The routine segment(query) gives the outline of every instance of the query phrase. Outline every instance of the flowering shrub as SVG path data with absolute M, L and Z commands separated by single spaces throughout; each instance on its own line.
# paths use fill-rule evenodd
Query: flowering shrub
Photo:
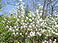
M 40 14 L 38 14 L 38 10 L 36 10 L 35 14 L 34 12 L 30 12 L 27 14 L 25 14 L 24 8 L 22 4 L 21 3 L 20 7 L 16 7 L 19 9 L 17 13 L 16 14 L 11 16 L 12 15 L 8 15 L 8 16 L 3 18 L 2 16 L 3 19 L 0 23 L 0 43 L 23 43 L 21 42 L 28 43 L 48 43 L 48 42 L 52 43 L 52 41 L 55 43 L 56 43 L 57 40 L 58 42 L 58 15 L 53 16 L 51 15 L 46 16 L 46 17 L 44 20 L 41 16 L 41 12 Z M 23 0 L 19 1 L 21 2 Z M 55 38 L 54 40 L 52 39 Z M 16 5 L 17 5 L 17 4 L 16 3 Z

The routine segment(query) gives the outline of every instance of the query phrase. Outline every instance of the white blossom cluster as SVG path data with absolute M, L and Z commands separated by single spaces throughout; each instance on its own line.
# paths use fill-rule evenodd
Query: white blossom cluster
M 37 10 L 34 14 L 34 12 L 27 13 L 29 14 L 27 15 L 23 12 L 25 12 L 22 5 L 21 6 L 23 11 L 22 12 L 21 10 L 22 14 L 21 16 L 19 12 L 19 15 L 18 13 L 15 15 L 10 16 L 9 14 L 8 19 L 6 18 L 4 18 L 3 24 L 5 25 L 6 23 L 6 27 L 4 28 L 8 28 L 8 31 L 13 31 L 12 35 L 13 34 L 16 35 L 14 36 L 19 35 L 23 37 L 25 36 L 30 38 L 36 36 L 37 36 L 41 37 L 43 33 L 45 35 L 45 39 L 46 39 L 50 36 L 51 36 L 55 37 L 53 36 L 58 37 L 58 16 L 55 15 L 55 16 L 50 15 L 46 16 L 47 17 L 43 20 L 40 14 L 39 15 Z M 47 42 L 47 43 L 49 42 L 45 40 L 44 42 L 43 40 L 43 43 Z M 51 39 L 50 38 L 50 43 L 51 43 Z M 56 39 L 54 42 L 55 43 Z M 19 0 L 21 1 L 23 0 Z M 44 37 L 44 36 L 43 35 L 43 37 Z
M 9 30 L 9 31 L 13 31 L 13 34 L 16 35 L 21 35 L 23 38 L 24 35 L 22 34 L 28 35 L 25 37 L 30 37 L 28 38 L 36 36 L 42 36 L 43 33 L 46 37 L 44 38 L 47 38 L 49 36 L 56 36 L 57 38 L 58 34 L 58 23 L 57 25 L 58 21 L 57 23 L 58 18 L 57 20 L 58 17 L 55 16 L 55 17 L 48 15 L 50 16 L 48 16 L 43 20 L 39 14 L 35 14 L 30 12 L 28 15 L 29 16 L 23 15 L 18 15 L 20 16 L 14 15 L 12 16 L 14 17 L 10 16 L 12 17 L 7 19 L 5 18 L 3 22 L 5 26 L 6 23 L 6 28 L 10 29 Z M 15 20 L 11 20 L 12 18 L 17 19 Z M 17 16 L 17 17 L 16 18 L 16 16 Z
M 55 38 L 53 42 L 52 42 L 51 38 L 49 41 L 45 40 L 41 43 L 55 43 L 56 43 L 56 39 Z

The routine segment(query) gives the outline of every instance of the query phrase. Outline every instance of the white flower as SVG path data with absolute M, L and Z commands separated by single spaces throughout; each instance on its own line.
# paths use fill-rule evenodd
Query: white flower
M 12 31 L 15 32 L 14 28 Z
M 25 25 L 23 24 L 25 23 L 21 22 L 22 25 Z
M 11 25 L 10 27 L 12 27 Z
M 30 29 L 31 31 L 33 30 L 31 29 Z
M 52 42 L 55 43 L 56 43 L 56 39 Z
M 23 3 L 22 3 L 23 5 L 25 4 Z
M 32 20 L 34 20 L 34 17 L 32 17 Z
M 56 39 L 55 40 L 56 42 Z
M 46 31 L 44 28 L 42 31 L 42 33 Z
M 38 32 L 36 33 L 40 36 L 42 35 Z
M 50 41 L 52 41 L 51 38 Z
M 29 24 L 29 22 L 26 23 Z
M 15 16 L 14 18 L 16 18 Z
M 38 17 L 39 20 L 41 15 L 36 16 Z
M 55 35 L 58 35 L 58 33 L 55 33 Z
M 22 35 L 22 33 L 19 34 Z
M 45 23 L 41 23 L 41 27 L 42 25 L 45 26 L 43 24 Z
M 38 14 L 41 16 L 42 14 L 43 13 Z
M 43 42 L 48 42 L 46 40 Z
M 39 26 L 37 25 L 36 25 L 37 27 Z
M 37 27 L 36 30 L 37 32 Z
M 16 20 L 16 25 L 18 23 Z
M 23 8 L 23 5 L 21 3 L 20 7 Z
M 19 6 L 17 6 L 17 9 L 19 9 Z
M 41 34 L 38 35 L 41 36 Z
M 34 20 L 33 23 L 35 23 Z
M 48 32 L 51 32 L 49 29 Z
M 43 11 L 44 10 L 39 11 L 42 13 Z
M 16 6 L 20 4 L 18 3 L 16 3 Z
M 21 7 L 21 11 L 22 10 L 25 8 Z
M 8 24 L 6 27 L 9 28 Z
M 28 32 L 24 33 L 27 34 L 27 33 Z
M 29 25 L 29 29 L 30 28 L 33 26 Z
M 15 35 L 15 32 L 12 33 Z
M 23 0 L 18 0 L 21 1 Z
M 35 32 L 32 32 L 31 30 L 30 35 L 31 36 L 35 36 Z
M 28 20 L 28 17 L 25 18 Z
M 16 28 L 16 26 L 13 27 Z
M 25 28 L 27 26 L 24 25 L 23 27 Z
M 26 24 L 25 24 L 26 26 L 28 25 Z
M 18 27 L 18 24 L 17 25 Z
M 6 20 L 6 18 L 3 19 Z
M 57 29 L 54 30 L 57 32 Z
M 8 22 L 10 22 L 9 20 Z
M 39 12 L 37 8 L 36 10 L 37 14 Z
M 19 19 L 16 20 L 19 21 Z
M 21 17 L 20 15 L 19 18 Z
M 58 25 L 54 26 L 57 27 L 58 27 Z
M 46 36 L 49 36 L 47 33 Z
M 31 30 L 29 28 L 26 30 Z
M 39 32 L 36 33 L 39 35 Z
M 40 6 L 41 10 L 43 7 L 44 6 Z
M 51 30 L 52 30 L 52 28 L 48 28 Z
M 38 4 L 39 6 L 41 5 L 39 4 Z
M 18 31 L 18 29 L 15 30 Z
M 38 19 L 36 23 L 39 24 L 39 23 Z
M 1 21 L 4 23 L 5 23 L 5 21 Z
M 19 42 L 18 41 L 18 43 L 19 43 Z
M 33 13 L 32 14 L 35 18 L 35 14 Z
M 27 22 L 27 20 L 24 21 Z
M 8 24 L 8 23 L 7 22 L 7 24 Z
M 31 14 L 28 16 L 31 17 Z
M 48 41 L 46 42 L 48 43 Z
M 18 34 L 18 33 L 19 32 L 15 33 Z
M 38 21 L 42 21 L 42 17 L 41 19 Z
M 9 28 L 9 30 L 12 30 L 12 28 Z
M 24 22 L 24 20 L 20 20 L 23 22 Z
M 30 37 L 29 35 L 28 37 Z
M 41 42 L 44 43 L 46 42 Z
M 55 33 L 52 29 L 52 33 L 54 33 L 55 35 Z
M 24 26 L 21 26 L 21 30 L 23 27 Z
M 31 25 L 34 27 L 35 25 L 36 24 Z

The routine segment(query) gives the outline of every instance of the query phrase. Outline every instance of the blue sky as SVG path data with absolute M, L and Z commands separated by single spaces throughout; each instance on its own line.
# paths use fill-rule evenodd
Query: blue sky
M 2 8 L 0 10 L 0 15 L 3 14 L 7 14 L 5 15 L 9 14 L 9 12 L 11 13 L 15 12 L 11 10 L 14 9 L 12 8 L 16 9 L 15 5 L 16 7 L 16 3 L 20 2 L 18 1 L 20 0 L 1 0 L 0 3 L 1 5 L 2 3 Z M 23 1 L 25 4 L 25 6 L 28 2 L 29 5 L 29 8 L 32 10 L 31 8 L 33 7 L 31 7 L 30 6 L 32 6 L 32 0 L 23 0 Z M 39 4 L 41 2 L 36 3 Z M 34 0 L 34 2 L 35 2 L 35 1 Z M 57 5 L 58 7 L 58 4 Z M 11 11 L 12 12 L 10 12 L 10 11 Z
M 1 14 L 9 14 L 10 11 L 11 11 L 13 8 L 16 9 L 15 5 L 16 6 L 16 3 L 18 3 L 19 2 L 19 0 L 1 0 L 0 4 L 2 4 L 2 8 L 0 9 L 0 16 Z M 31 2 L 32 0 L 23 0 L 23 2 L 25 3 L 26 6 L 26 3 L 28 3 L 29 4 L 29 7 L 31 9 L 31 7 L 30 6 L 33 6 L 31 5 L 33 3 Z M 29 1 L 27 2 L 27 1 Z M 12 12 L 11 13 L 12 13 Z
M 16 6 L 15 8 L 16 3 L 20 2 L 19 1 L 13 0 L 1 0 L 0 4 L 2 4 L 2 8 L 0 10 L 0 15 L 3 14 L 7 14 L 14 8 L 15 10 Z

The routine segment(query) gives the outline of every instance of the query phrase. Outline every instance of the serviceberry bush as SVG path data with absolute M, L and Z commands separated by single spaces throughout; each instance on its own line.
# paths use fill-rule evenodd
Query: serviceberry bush
M 18 10 L 17 11 L 15 15 L 14 14 L 12 15 L 8 15 L 7 17 L 1 16 L 0 19 L 1 19 L 0 24 L 0 43 L 49 43 L 47 42 L 52 43 L 56 43 L 58 40 L 58 16 L 56 13 L 54 16 L 50 14 L 47 16 L 46 17 L 44 16 L 45 17 L 43 20 L 42 15 L 42 13 L 37 13 L 39 12 L 37 8 L 35 12 L 28 11 L 28 13 L 25 12 L 23 5 L 24 3 L 23 4 L 22 0 L 20 0 L 18 4 L 16 4 Z M 21 4 L 20 5 L 20 6 L 17 5 Z M 41 5 L 40 7 L 42 7 Z M 41 9 L 40 11 L 42 11 Z M 28 10 L 28 9 L 27 8 L 27 10 Z

